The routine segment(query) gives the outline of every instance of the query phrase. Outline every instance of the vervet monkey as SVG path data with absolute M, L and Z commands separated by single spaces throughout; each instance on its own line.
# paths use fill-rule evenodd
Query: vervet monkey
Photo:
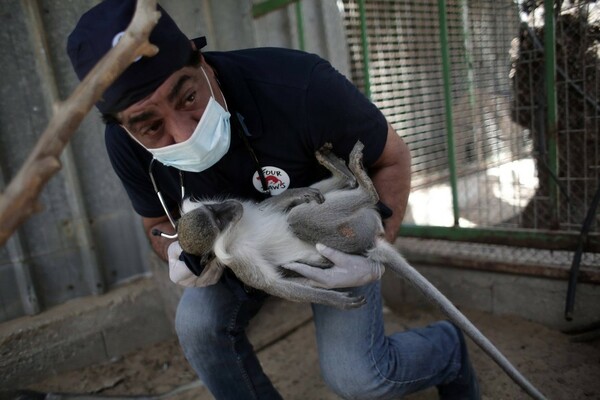
M 199 256 L 204 264 L 215 263 L 229 267 L 242 282 L 271 294 L 295 301 L 319 303 L 342 308 L 355 308 L 365 303 L 363 297 L 352 297 L 349 293 L 313 287 L 303 277 L 288 277 L 281 266 L 296 262 L 307 264 L 324 269 L 331 264 L 316 251 L 315 244 L 319 243 L 347 253 L 361 254 L 393 271 L 411 283 L 436 305 L 498 364 L 517 383 L 536 400 L 545 398 L 455 306 L 425 278 L 406 262 L 393 246 L 384 239 L 382 222 L 376 207 L 378 200 L 377 192 L 362 166 L 362 144 L 358 142 L 351 153 L 348 166 L 331 152 L 331 146 L 326 146 L 315 153 L 319 162 L 332 172 L 333 177 L 317 183 L 308 188 L 292 189 L 259 203 L 232 199 L 221 201 L 184 202 L 177 228 L 180 245 L 184 251 Z

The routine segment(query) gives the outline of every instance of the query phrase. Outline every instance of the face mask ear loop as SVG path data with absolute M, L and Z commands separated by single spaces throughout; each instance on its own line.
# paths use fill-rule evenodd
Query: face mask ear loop
M 211 85 L 207 75 L 203 67 L 201 65 L 200 67 L 210 89 L 211 95 L 215 100 L 216 102 L 216 96 L 215 98 L 214 93 Z M 228 111 L 228 107 L 227 102 L 224 96 L 222 91 L 221 90 L 221 95 L 224 102 L 226 111 Z
M 211 96 L 216 99 L 214 95 L 214 93 L 211 85 L 207 75 L 203 67 L 201 65 L 200 67 L 202 72 L 207 82 L 209 89 L 211 93 Z
M 137 143 L 143 148 L 148 151 L 148 149 L 136 138 L 135 137 L 124 125 L 120 124 L 120 127 L 127 132 L 127 133 L 130 137 L 132 139 Z
M 175 222 L 165 203 L 161 193 L 157 185 L 154 177 L 152 171 L 153 166 L 155 159 L 152 159 L 149 166 L 149 174 L 152 184 L 162 206 L 168 218 L 174 229 L 177 229 Z M 178 235 L 170 235 L 166 236 L 166 233 L 161 235 L 170 238 L 174 238 Z

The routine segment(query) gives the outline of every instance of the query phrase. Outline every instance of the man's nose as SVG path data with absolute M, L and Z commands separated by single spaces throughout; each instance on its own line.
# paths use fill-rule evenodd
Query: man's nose
M 172 137 L 175 143 L 179 143 L 185 141 L 190 138 L 194 131 L 197 125 L 198 121 L 194 118 L 188 115 L 189 116 L 177 116 L 172 119 L 168 128 L 168 131 Z

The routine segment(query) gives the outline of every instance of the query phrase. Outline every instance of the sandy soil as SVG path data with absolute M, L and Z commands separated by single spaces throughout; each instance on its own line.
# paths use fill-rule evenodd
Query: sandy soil
M 600 399 L 600 342 L 598 338 L 584 342 L 574 342 L 570 336 L 519 318 L 508 316 L 496 316 L 477 311 L 463 310 L 468 317 L 489 337 L 522 373 L 550 399 L 562 400 L 579 399 Z M 105 396 L 158 395 L 162 398 L 181 400 L 194 399 L 212 399 L 211 395 L 200 384 L 185 360 L 175 338 L 133 353 L 107 364 L 97 365 L 51 378 L 33 385 L 29 389 L 46 392 L 88 393 Z M 338 399 L 326 387 L 320 377 L 314 338 L 314 326 L 309 319 L 259 350 L 259 356 L 268 374 L 285 399 Z M 484 399 L 525 399 L 529 398 L 479 349 L 470 341 L 471 355 L 480 380 Z M 423 309 L 407 309 L 386 312 L 386 330 L 393 331 L 424 325 L 441 317 L 435 312 Z M 409 400 L 425 400 L 438 398 L 434 389 L 408 396 Z

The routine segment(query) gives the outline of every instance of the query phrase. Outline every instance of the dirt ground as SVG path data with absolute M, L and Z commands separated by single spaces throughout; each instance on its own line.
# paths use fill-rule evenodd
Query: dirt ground
M 550 399 L 562 400 L 581 399 L 600 399 L 600 339 L 596 338 L 582 342 L 572 341 L 574 337 L 516 317 L 493 315 L 479 311 L 462 310 L 467 316 L 508 358 L 528 379 Z M 28 389 L 44 392 L 81 393 L 109 396 L 157 395 L 161 398 L 178 400 L 197 399 L 203 400 L 213 398 L 197 379 L 185 360 L 175 339 L 169 340 L 135 352 L 107 364 L 93 366 L 54 377 L 32 385 Z M 265 370 L 285 399 L 297 400 L 316 399 L 332 400 L 338 398 L 328 390 L 320 377 L 314 335 L 314 328 L 309 312 L 295 327 L 279 337 L 257 346 L 258 353 Z M 480 379 L 483 399 L 525 399 L 529 398 L 482 351 L 469 341 L 472 360 Z M 429 309 L 408 309 L 385 312 L 386 328 L 390 332 L 423 325 L 441 318 L 438 313 Z M 411 400 L 427 400 L 438 398 L 434 389 L 406 397 Z

